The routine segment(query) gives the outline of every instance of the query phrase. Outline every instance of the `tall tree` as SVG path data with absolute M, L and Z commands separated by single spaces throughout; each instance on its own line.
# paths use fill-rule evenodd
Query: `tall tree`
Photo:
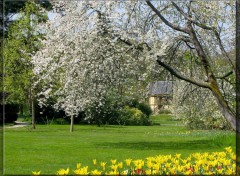
M 81 73 L 90 73 L 86 78 L 80 77 L 75 81 L 68 79 L 71 83 L 70 90 L 75 93 L 71 94 L 74 98 L 79 93 L 81 98 L 78 97 L 76 101 L 70 100 L 75 103 L 74 107 L 77 109 L 90 100 L 92 95 L 101 94 L 108 89 L 107 84 L 101 85 L 106 80 L 115 80 L 117 77 L 119 82 L 124 81 L 115 67 L 104 67 L 104 62 L 109 61 L 108 64 L 116 62 L 120 64 L 120 68 L 128 73 L 139 74 L 139 64 L 144 63 L 147 65 L 147 70 L 153 70 L 157 64 L 178 78 L 200 87 L 209 89 L 216 101 L 221 112 L 234 129 L 240 131 L 236 127 L 236 115 L 229 105 L 230 102 L 224 96 L 224 91 L 219 85 L 221 80 L 227 80 L 231 74 L 235 74 L 235 70 L 234 59 L 229 56 L 227 51 L 231 50 L 234 38 L 230 35 L 234 32 L 234 24 L 232 20 L 234 17 L 234 1 L 230 0 L 221 2 L 212 1 L 208 3 L 201 1 L 193 1 L 191 0 L 178 2 L 172 1 L 141 1 L 134 0 L 130 1 L 72 1 L 67 3 L 63 1 L 55 1 L 55 10 L 61 12 L 54 22 L 50 22 L 46 29 L 49 34 L 49 38 L 45 42 L 45 47 L 35 56 L 35 72 L 43 75 L 41 80 L 50 75 L 56 75 L 60 76 L 73 75 L 73 72 L 65 72 L 61 70 L 61 73 L 53 74 L 60 67 L 64 69 L 60 63 L 66 63 L 71 71 L 75 70 L 81 70 Z M 193 70 L 197 70 L 198 74 L 182 69 L 177 59 L 176 55 L 181 55 L 183 50 L 192 50 L 197 57 L 193 60 L 194 64 Z M 223 55 L 226 65 L 226 72 L 223 73 L 214 66 L 216 55 Z M 53 89 L 46 88 L 43 94 L 47 96 L 51 94 Z M 122 63 L 118 58 L 131 58 L 128 62 Z M 61 102 L 66 100 L 61 91 Z M 100 80 L 100 87 L 96 86 L 97 80 Z M 95 62 L 101 58 L 102 63 Z M 96 72 L 95 68 L 103 67 Z M 40 63 L 40 59 L 45 58 Z M 55 62 L 56 58 L 58 58 L 58 62 Z M 93 92 L 89 91 L 89 86 Z M 76 102 L 81 99 L 77 105 Z M 55 44 L 57 40 L 59 44 Z
M 214 72 L 213 66 L 212 64 L 213 62 L 211 53 L 205 48 L 206 46 L 204 43 L 208 41 L 202 39 L 202 35 L 200 35 L 200 30 L 211 33 L 212 40 L 214 40 L 222 53 L 229 62 L 231 69 L 220 77 L 220 79 L 223 79 L 234 73 L 235 69 L 233 61 L 229 56 L 225 48 L 221 38 L 221 28 L 215 25 L 210 23 L 215 21 L 208 20 L 198 16 L 196 12 L 196 7 L 200 7 L 192 1 L 186 4 L 186 8 L 180 4 L 180 6 L 173 1 L 171 1 L 171 5 L 177 10 L 178 14 L 182 16 L 183 22 L 186 24 L 180 25 L 172 22 L 164 17 L 158 6 L 155 5 L 149 1 L 146 1 L 147 5 L 151 8 L 163 23 L 175 31 L 184 34 L 191 46 L 189 47 L 195 50 L 198 57 L 199 64 L 201 65 L 204 71 L 205 77 L 206 77 L 204 81 L 193 79 L 182 74 L 177 71 L 170 65 L 166 63 L 162 60 L 161 56 L 157 56 L 157 62 L 172 74 L 178 78 L 186 81 L 201 87 L 209 89 L 212 93 L 216 100 L 221 111 L 224 116 L 234 129 L 239 131 L 240 129 L 237 129 L 236 123 L 236 119 L 235 114 L 228 104 L 219 85 L 218 78 L 218 72 Z M 219 4 L 220 8 L 226 4 Z M 216 51 L 218 48 L 215 48 Z M 211 6 L 208 7 L 211 8 Z
M 47 16 L 43 9 L 38 5 L 33 2 L 35 1 L 31 1 L 26 3 L 24 7 L 19 14 L 19 18 L 14 22 L 10 25 L 8 35 L 4 47 L 4 74 L 5 72 L 4 81 L 4 92 L 7 92 L 6 102 L 11 103 L 15 103 L 23 105 L 29 100 L 29 107 L 31 107 L 32 121 L 32 128 L 35 129 L 34 95 L 33 84 L 33 75 L 32 71 L 33 67 L 31 60 L 32 55 L 37 51 L 40 43 L 40 40 L 43 36 L 42 32 L 36 28 L 37 24 L 44 22 L 47 18 Z
M 4 13 L 1 13 L 0 20 L 1 25 L 0 26 L 0 30 L 1 36 L 6 36 L 7 34 L 8 28 L 11 23 L 12 22 L 14 21 L 13 16 L 20 12 L 20 10 L 24 7 L 26 2 L 30 0 L 20 0 L 22 1 L 16 0 L 0 0 L 0 8 L 2 8 L 2 12 Z M 42 7 L 48 11 L 51 10 L 52 6 L 49 0 L 35 0 L 35 3 L 39 4 Z

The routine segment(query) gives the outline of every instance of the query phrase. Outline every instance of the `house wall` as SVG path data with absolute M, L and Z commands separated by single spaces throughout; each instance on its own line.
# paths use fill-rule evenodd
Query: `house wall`
M 154 113 L 158 112 L 160 108 L 159 106 L 161 106 L 161 97 L 160 97 L 153 96 L 149 97 L 149 104 L 153 112 Z
M 169 108 L 171 104 L 170 97 L 168 96 L 163 95 L 160 95 L 156 96 L 150 96 L 149 99 L 149 104 L 153 112 L 154 113 L 156 113 L 160 111 L 158 110 L 165 109 L 169 109 Z

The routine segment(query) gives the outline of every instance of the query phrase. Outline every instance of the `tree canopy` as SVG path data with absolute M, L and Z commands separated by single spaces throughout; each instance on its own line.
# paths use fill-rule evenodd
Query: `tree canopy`
M 228 99 L 225 95 L 224 88 L 220 86 L 222 81 L 229 82 L 229 79 L 235 79 L 230 76 L 235 74 L 235 58 L 230 56 L 228 52 L 234 49 L 234 38 L 235 24 L 233 20 L 235 16 L 235 5 L 233 0 L 219 2 L 215 1 L 182 1 L 141 1 L 133 0 L 131 1 L 73 1 L 69 2 L 61 1 L 53 1 L 55 10 L 58 14 L 55 19 L 42 26 L 47 33 L 47 38 L 43 42 L 44 46 L 34 57 L 33 61 L 35 74 L 39 75 L 39 79 L 36 83 L 46 85 L 41 93 L 42 101 L 50 96 L 57 96 L 57 106 L 66 110 L 69 114 L 76 113 L 90 102 L 98 100 L 100 102 L 104 94 L 111 88 L 120 84 L 131 84 L 131 79 L 124 79 L 128 77 L 144 77 L 153 70 L 159 71 L 155 65 L 160 66 L 176 77 L 197 86 L 210 90 L 223 115 L 236 131 L 236 117 Z M 219 57 L 224 64 L 224 70 L 218 66 Z M 196 57 L 186 57 L 188 52 Z M 231 90 L 234 90 L 234 85 L 230 84 Z M 192 64 L 186 69 L 185 64 Z
M 19 19 L 14 22 L 10 25 L 7 38 L 4 44 L 4 54 L 3 52 L 4 60 L 4 92 L 8 93 L 5 99 L 6 103 L 12 103 L 21 105 L 23 108 L 23 105 L 30 105 L 27 107 L 31 107 L 32 111 L 32 115 L 34 118 L 34 104 L 33 100 L 34 95 L 33 90 L 33 82 L 34 76 L 32 71 L 33 67 L 31 60 L 32 57 L 38 49 L 40 44 L 40 40 L 43 36 L 43 33 L 36 28 L 37 24 L 42 23 L 47 20 L 47 16 L 43 9 L 37 4 L 31 1 L 26 3 L 24 7 L 19 14 Z M 34 126 L 34 119 L 33 124 Z

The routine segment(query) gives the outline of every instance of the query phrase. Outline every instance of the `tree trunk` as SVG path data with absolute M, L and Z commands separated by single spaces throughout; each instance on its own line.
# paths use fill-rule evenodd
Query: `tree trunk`
M 32 117 L 32 129 L 36 129 L 35 124 L 35 108 L 34 101 L 34 97 L 35 96 L 31 95 L 31 105 L 32 113 L 31 111 Z
M 24 107 L 23 106 L 25 105 L 21 104 L 20 107 L 20 114 L 22 118 L 24 114 L 23 113 L 23 109 Z
M 236 131 L 240 131 L 239 127 L 237 127 L 237 121 L 235 116 L 231 110 L 230 109 L 223 97 L 222 94 L 219 89 L 216 84 L 218 83 L 214 82 L 215 83 L 211 84 L 210 88 L 212 93 L 216 100 L 219 108 L 222 114 L 225 118 L 231 125 L 234 130 Z
M 74 128 L 73 130 L 74 124 L 74 117 L 75 116 L 71 115 L 71 119 L 70 132 L 73 132 Z

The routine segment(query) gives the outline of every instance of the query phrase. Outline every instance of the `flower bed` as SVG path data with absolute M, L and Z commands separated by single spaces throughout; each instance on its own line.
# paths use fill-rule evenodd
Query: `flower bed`
M 127 159 L 123 161 L 111 160 L 108 162 L 99 162 L 95 159 L 93 160 L 94 170 L 89 170 L 88 166 L 82 166 L 79 162 L 76 168 L 71 170 L 69 168 L 65 169 L 61 169 L 56 172 L 56 175 L 236 175 L 235 171 L 236 169 L 236 156 L 233 151 L 231 147 L 226 147 L 224 152 L 217 152 L 207 153 L 209 152 L 201 153 L 194 153 L 185 158 L 181 158 L 181 154 L 171 155 L 161 155 L 144 159 L 132 160 L 134 159 Z M 34 175 L 39 175 L 42 173 L 40 171 L 31 172 Z

